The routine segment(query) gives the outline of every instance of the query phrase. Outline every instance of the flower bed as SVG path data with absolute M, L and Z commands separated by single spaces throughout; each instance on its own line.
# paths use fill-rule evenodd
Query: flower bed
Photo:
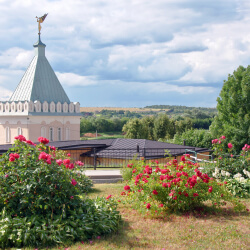
M 208 166 L 206 164 L 207 172 L 210 174 L 217 180 L 220 181 L 225 182 L 228 189 L 234 196 L 238 196 L 244 198 L 250 197 L 250 145 L 245 144 L 242 149 L 239 156 L 234 154 L 234 147 L 232 143 L 228 143 L 225 136 L 222 136 L 218 139 L 212 140 L 213 147 L 215 158 L 215 163 Z

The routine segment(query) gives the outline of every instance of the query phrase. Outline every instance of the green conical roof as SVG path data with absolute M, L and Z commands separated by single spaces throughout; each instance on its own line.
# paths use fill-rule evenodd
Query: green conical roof
M 53 101 L 53 102 L 70 103 L 70 101 L 68 97 L 58 79 L 54 71 L 50 65 L 45 55 L 45 49 L 46 45 L 42 43 L 40 39 L 40 35 L 37 43 L 33 45 L 35 49 L 35 55 L 29 66 L 11 97 L 9 101 L 34 101 L 39 100 L 41 103 L 45 101 L 49 103 Z

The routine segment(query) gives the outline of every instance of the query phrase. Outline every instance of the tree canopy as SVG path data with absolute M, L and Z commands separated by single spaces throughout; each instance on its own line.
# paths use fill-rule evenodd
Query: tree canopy
M 235 145 L 235 150 L 239 152 L 244 144 L 250 143 L 250 65 L 246 68 L 241 66 L 231 75 L 229 74 L 227 81 L 225 81 L 219 96 L 217 99 L 217 106 L 218 114 L 215 118 L 210 128 L 214 137 L 218 137 L 222 135 L 226 136 L 228 140 Z

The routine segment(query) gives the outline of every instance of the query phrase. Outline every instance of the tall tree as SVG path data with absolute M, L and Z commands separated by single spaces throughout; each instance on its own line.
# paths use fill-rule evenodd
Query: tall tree
M 164 139 L 166 137 L 167 133 L 168 126 L 170 125 L 170 121 L 167 115 L 165 114 L 161 114 L 155 119 L 154 126 L 154 135 L 155 139 Z
M 155 117 L 153 116 L 144 116 L 141 120 L 141 122 L 143 127 L 144 133 L 144 137 L 145 139 L 154 140 L 154 125 Z
M 140 119 L 136 118 L 130 120 L 124 125 L 122 130 L 126 133 L 125 136 L 126 138 L 135 139 L 140 139 L 144 138 L 144 133 L 143 126 Z
M 220 97 L 217 98 L 217 106 L 218 114 L 215 118 L 210 128 L 214 137 L 218 137 L 222 135 L 226 136 L 228 140 L 234 144 L 236 151 L 239 152 L 243 145 L 250 142 L 250 66 L 245 68 L 241 66 L 231 75 L 229 74 L 227 81 L 224 81 L 224 84 L 220 93 Z

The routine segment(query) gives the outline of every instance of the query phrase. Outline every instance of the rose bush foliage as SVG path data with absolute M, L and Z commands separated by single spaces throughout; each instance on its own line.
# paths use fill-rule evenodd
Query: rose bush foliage
M 57 151 L 54 147 L 49 147 L 45 145 L 49 141 L 45 138 L 39 138 L 40 144 L 36 145 L 32 142 L 27 140 L 22 136 L 18 136 L 15 142 L 15 146 L 0 158 L 0 246 L 3 248 L 7 247 L 35 246 L 42 246 L 70 242 L 77 240 L 84 240 L 93 236 L 98 235 L 116 230 L 120 219 L 120 215 L 116 210 L 116 203 L 111 199 L 99 199 L 93 200 L 86 198 L 84 194 L 91 189 L 92 183 L 81 171 L 82 162 L 72 162 L 70 158 L 61 151 Z
M 224 205 L 226 200 L 233 203 L 235 209 L 240 210 L 244 208 L 244 206 L 237 202 L 227 190 L 224 183 L 220 183 L 201 171 L 198 164 L 194 164 L 187 159 L 187 156 L 182 156 L 182 160 L 179 164 L 176 159 L 171 160 L 165 165 L 159 165 L 155 162 L 147 165 L 142 161 L 137 163 L 129 164 L 128 168 L 132 173 L 132 177 L 131 179 L 124 188 L 124 191 L 120 194 L 126 197 L 128 202 L 131 202 L 134 207 L 142 212 L 147 213 L 149 212 L 153 215 L 157 215 L 165 210 L 174 211 L 185 211 L 194 209 L 203 206 L 205 201 L 211 201 L 213 206 L 220 206 Z

